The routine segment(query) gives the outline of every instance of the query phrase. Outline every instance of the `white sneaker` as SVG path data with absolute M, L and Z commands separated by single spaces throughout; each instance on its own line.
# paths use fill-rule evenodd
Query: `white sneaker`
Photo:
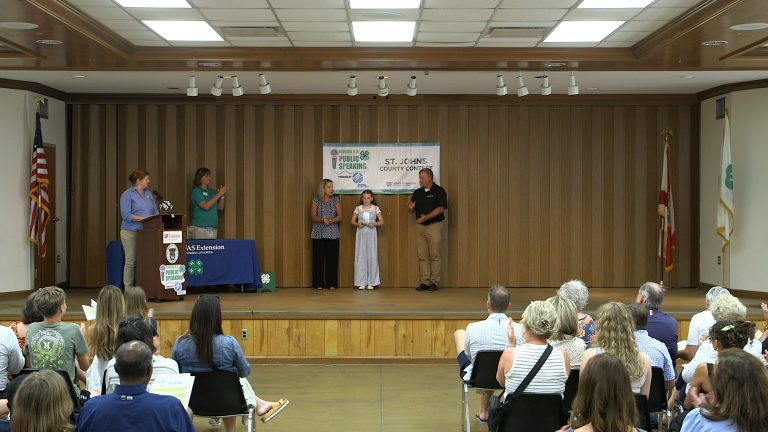
M 364 285 L 362 285 L 357 288 L 360 290 L 365 290 L 366 288 L 366 286 Z
M 367 288 L 369 290 L 373 290 L 374 288 L 374 286 L 372 285 L 368 285 Z

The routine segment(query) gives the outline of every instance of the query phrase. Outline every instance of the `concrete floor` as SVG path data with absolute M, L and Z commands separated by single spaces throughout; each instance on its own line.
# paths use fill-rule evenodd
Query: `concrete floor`
M 343 430 L 365 432 L 393 432 L 460 431 L 461 387 L 456 366 L 446 365 L 254 365 L 249 378 L 258 396 L 267 400 L 290 399 L 290 405 L 268 423 L 264 424 L 257 420 L 256 430 L 268 432 L 298 431 L 327 432 Z M 207 419 L 199 418 L 194 421 L 197 431 L 215 431 L 224 429 L 210 426 Z M 470 390 L 470 404 L 472 416 L 478 411 L 479 395 Z M 472 431 L 487 431 L 487 427 L 473 420 Z M 245 427 L 238 423 L 237 431 L 245 431 Z

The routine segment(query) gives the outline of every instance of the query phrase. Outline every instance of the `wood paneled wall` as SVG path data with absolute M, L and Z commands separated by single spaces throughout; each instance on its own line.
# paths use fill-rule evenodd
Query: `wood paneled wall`
M 70 285 L 100 287 L 105 281 L 105 245 L 119 236 L 119 194 L 128 186 L 127 173 L 139 166 L 151 171 L 151 188 L 160 190 L 181 213 L 190 214 L 189 196 L 195 169 L 203 165 L 212 169 L 215 183 L 229 185 L 227 207 L 221 218 L 220 237 L 255 239 L 262 269 L 276 272 L 280 287 L 310 286 L 311 263 L 309 202 L 322 175 L 322 142 L 393 142 L 438 141 L 441 146 L 441 184 L 447 189 L 449 201 L 447 230 L 444 236 L 444 286 L 484 287 L 497 282 L 510 286 L 557 286 L 568 278 L 581 278 L 593 287 L 634 287 L 658 276 L 658 218 L 656 213 L 662 150 L 658 132 L 665 127 L 673 128 L 672 168 L 678 242 L 673 273 L 665 279 L 669 286 L 694 286 L 698 281 L 698 185 L 697 105 L 677 99 L 635 102 L 629 97 L 597 100 L 590 104 L 535 104 L 461 103 L 445 98 L 413 104 L 358 104 L 286 103 L 238 105 L 154 103 L 73 105 Z M 418 281 L 413 219 L 406 211 L 407 196 L 377 196 L 387 222 L 378 233 L 383 287 L 413 287 Z M 347 222 L 342 224 L 340 286 L 353 286 L 354 230 Z M 345 220 L 350 217 L 358 196 L 342 196 Z

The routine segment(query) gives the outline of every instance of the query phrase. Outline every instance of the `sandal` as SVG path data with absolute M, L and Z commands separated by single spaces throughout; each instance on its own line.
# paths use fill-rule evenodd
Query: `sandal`
M 266 413 L 261 416 L 261 420 L 264 424 L 268 422 L 274 417 L 282 411 L 290 402 L 289 400 L 285 399 L 281 399 L 277 402 L 273 403 L 271 409 Z

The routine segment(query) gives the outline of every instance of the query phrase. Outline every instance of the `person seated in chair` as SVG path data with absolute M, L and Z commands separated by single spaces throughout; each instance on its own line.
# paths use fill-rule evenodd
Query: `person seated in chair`
M 544 353 L 548 345 L 547 339 L 552 336 L 557 322 L 557 314 L 553 305 L 545 301 L 533 301 L 524 311 L 522 317 L 522 335 L 525 343 L 518 347 L 508 347 L 500 359 L 496 376 L 499 383 L 506 388 L 503 396 L 512 395 Z M 524 390 L 522 394 L 563 394 L 568 376 L 570 372 L 570 360 L 568 354 L 558 349 L 554 348 L 536 375 Z
M 466 381 L 470 379 L 474 360 L 479 351 L 503 351 L 509 346 L 515 346 L 522 343 L 522 330 L 519 324 L 512 322 L 512 326 L 514 330 L 514 336 L 511 340 L 507 333 L 508 322 L 513 320 L 507 317 L 506 313 L 510 305 L 510 295 L 508 289 L 501 285 L 495 285 L 490 288 L 485 305 L 489 315 L 485 320 L 468 324 L 466 330 L 457 330 L 454 334 L 460 377 Z M 486 422 L 488 415 L 488 403 L 493 391 L 483 391 L 481 394 L 480 409 L 475 418 L 481 422 Z
M 115 368 L 120 378 L 120 383 L 112 393 L 92 399 L 81 408 L 78 424 L 78 431 L 82 432 L 114 430 L 124 432 L 136 431 L 175 432 L 195 431 L 187 411 L 178 399 L 172 396 L 160 395 L 147 392 L 147 384 L 151 378 L 153 357 L 151 349 L 146 343 L 139 341 L 132 341 L 120 345 L 115 355 Z

